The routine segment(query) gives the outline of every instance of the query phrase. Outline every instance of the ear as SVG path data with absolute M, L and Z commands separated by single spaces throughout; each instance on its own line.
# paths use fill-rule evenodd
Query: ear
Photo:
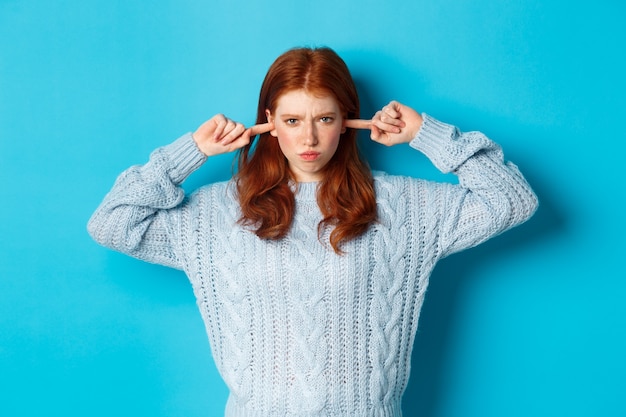
M 343 134 L 347 131 L 346 122 L 346 120 L 348 119 L 344 118 L 342 120 L 342 128 L 340 133 Z
M 267 121 L 274 124 L 275 119 L 274 118 L 269 109 L 266 109 L 265 112 L 267 119 Z M 278 136 L 277 134 L 276 127 L 269 132 L 273 137 L 277 137 Z

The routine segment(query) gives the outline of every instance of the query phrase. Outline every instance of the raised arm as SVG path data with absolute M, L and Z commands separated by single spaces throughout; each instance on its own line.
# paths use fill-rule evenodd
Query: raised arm
M 371 120 L 351 119 L 344 120 L 344 126 L 349 128 L 360 129 L 366 129 L 371 131 L 371 139 L 387 146 L 391 146 L 403 143 L 409 143 L 415 136 L 421 127 L 423 120 L 421 115 L 411 108 L 395 101 L 392 101 L 375 114 Z
M 473 246 L 512 227 L 522 223 L 532 216 L 538 205 L 537 197 L 516 166 L 509 162 L 505 162 L 500 146 L 479 132 L 462 132 L 454 126 L 443 123 L 427 115 L 421 115 L 410 107 L 394 101 L 375 114 L 370 123 L 372 140 L 389 146 L 406 143 L 425 154 L 441 172 L 455 174 L 459 180 L 459 186 L 443 186 L 434 208 L 440 212 L 439 241 L 442 256 Z M 354 122 L 353 127 L 366 126 Z
M 202 124 L 192 135 L 199 149 L 207 156 L 213 156 L 237 150 L 248 144 L 251 138 L 257 135 L 270 131 L 273 127 L 272 123 L 267 123 L 256 125 L 246 129 L 243 124 L 235 122 L 220 114 L 218 114 Z
M 181 269 L 184 267 L 181 253 L 178 249 L 182 224 L 180 214 L 184 205 L 185 193 L 181 186 L 182 182 L 211 156 L 235 150 L 247 144 L 252 136 L 266 131 L 272 126 L 258 125 L 247 129 L 222 115 L 216 115 L 201 125 L 193 134 L 189 133 L 170 144 L 153 151 L 147 164 L 130 167 L 119 176 L 114 185 L 90 219 L 88 225 L 88 230 L 93 239 L 105 246 L 144 260 Z

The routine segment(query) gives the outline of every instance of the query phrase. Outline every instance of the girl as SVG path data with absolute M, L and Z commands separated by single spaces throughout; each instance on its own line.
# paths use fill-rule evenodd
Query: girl
M 189 278 L 208 334 L 215 362 L 230 391 L 226 416 L 401 416 L 401 399 L 408 381 L 413 341 L 429 276 L 439 259 L 482 242 L 528 219 L 536 209 L 537 198 L 514 164 L 504 162 L 500 147 L 479 132 L 466 133 L 397 102 L 390 102 L 369 121 L 359 120 L 359 102 L 355 85 L 345 64 L 333 50 L 300 48 L 286 52 L 272 64 L 261 87 L 256 125 L 249 128 L 217 114 L 196 130 L 153 152 L 146 165 L 132 167 L 122 173 L 89 222 L 88 230 L 97 242 L 135 257 L 184 270 Z M 372 140 L 388 145 L 405 143 L 427 155 L 438 169 L 458 175 L 459 185 L 372 173 L 357 151 L 355 128 L 370 128 Z M 238 150 L 238 169 L 231 181 L 204 186 L 187 196 L 179 185 L 211 156 Z

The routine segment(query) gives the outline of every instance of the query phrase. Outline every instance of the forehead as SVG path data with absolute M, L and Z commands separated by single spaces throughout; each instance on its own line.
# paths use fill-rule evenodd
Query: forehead
M 302 113 L 339 112 L 339 106 L 336 99 L 331 95 L 316 95 L 302 89 L 298 90 L 292 90 L 280 96 L 277 102 L 276 111 L 278 113 Z

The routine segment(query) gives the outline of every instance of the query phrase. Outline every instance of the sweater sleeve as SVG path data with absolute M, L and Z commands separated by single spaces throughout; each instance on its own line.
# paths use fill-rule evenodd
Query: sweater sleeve
M 183 265 L 180 255 L 180 213 L 185 197 L 184 191 L 180 185 L 189 175 L 205 162 L 206 156 L 197 148 L 190 132 L 170 144 L 155 150 L 146 164 L 133 166 L 124 171 L 117 179 L 113 187 L 106 196 L 88 222 L 88 231 L 94 240 L 104 246 L 146 261 L 182 269 Z
M 537 197 L 516 166 L 509 162 L 505 162 L 500 146 L 479 132 L 460 132 L 456 127 L 441 122 L 425 114 L 421 129 L 409 145 L 424 153 L 441 172 L 455 174 L 459 181 L 458 185 L 442 188 L 444 195 L 440 196 L 441 212 L 443 216 L 439 225 L 439 243 L 442 257 L 476 245 L 529 219 L 535 211 L 538 205 Z

